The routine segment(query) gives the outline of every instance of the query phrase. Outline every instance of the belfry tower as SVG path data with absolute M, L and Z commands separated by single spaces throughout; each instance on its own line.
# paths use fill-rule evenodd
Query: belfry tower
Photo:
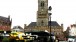
M 48 26 L 48 0 L 38 0 L 38 5 L 37 18 L 37 26 Z

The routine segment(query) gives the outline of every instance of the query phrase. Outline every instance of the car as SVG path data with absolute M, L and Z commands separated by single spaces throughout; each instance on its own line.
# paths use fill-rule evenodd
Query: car
M 25 34 L 20 32 L 15 32 L 10 34 L 10 39 L 22 40 L 24 40 L 22 36 L 26 35 Z
M 68 42 L 74 42 L 76 40 L 73 38 L 68 38 Z

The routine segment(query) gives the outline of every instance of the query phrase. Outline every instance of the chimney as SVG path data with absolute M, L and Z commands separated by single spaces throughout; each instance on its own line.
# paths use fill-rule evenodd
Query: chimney
M 10 14 L 8 17 L 9 21 L 10 19 Z
M 62 29 L 63 28 L 63 24 L 61 24 Z
M 70 30 L 70 27 L 68 25 L 67 30 Z
M 71 25 L 71 29 L 73 26 L 74 25 Z
M 26 28 L 26 24 L 24 24 L 24 30 Z

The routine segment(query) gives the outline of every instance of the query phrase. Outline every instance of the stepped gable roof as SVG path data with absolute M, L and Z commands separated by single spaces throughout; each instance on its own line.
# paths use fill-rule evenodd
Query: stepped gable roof
M 51 21 L 51 25 L 49 20 L 48 25 L 51 26 L 49 25 L 54 26 L 61 26 L 55 21 Z M 32 22 L 28 25 L 29 27 L 36 26 L 37 26 L 36 23 L 37 22 Z
M 9 23 L 10 22 L 9 18 L 1 16 L 0 15 L 0 20 L 6 23 Z

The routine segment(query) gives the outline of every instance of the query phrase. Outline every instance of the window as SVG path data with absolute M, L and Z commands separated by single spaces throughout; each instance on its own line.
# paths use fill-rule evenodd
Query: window
M 44 1 L 41 1 L 41 7 L 44 7 Z
M 41 26 L 45 25 L 44 24 L 43 19 L 41 22 Z

